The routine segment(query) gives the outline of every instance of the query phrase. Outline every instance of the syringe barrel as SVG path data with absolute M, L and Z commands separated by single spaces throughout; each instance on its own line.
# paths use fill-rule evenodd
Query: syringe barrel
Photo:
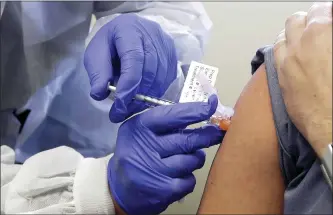
M 174 104 L 173 102 L 160 99 L 159 99 L 152 97 L 146 96 L 139 94 L 138 93 L 135 97 L 135 99 L 149 103 L 154 105 L 157 106 L 170 105 Z
M 173 102 L 169 101 L 155 98 L 139 94 L 136 94 L 135 97 L 136 100 L 142 101 L 153 105 L 154 106 L 158 106 L 169 105 L 176 104 Z M 231 121 L 231 117 L 229 118 L 222 117 L 216 116 L 212 116 L 208 121 L 208 123 L 219 125 L 220 129 L 227 131 Z M 116 87 L 111 85 L 108 85 L 108 89 L 113 92 L 117 91 L 116 90 Z
M 136 94 L 135 97 L 136 100 L 142 101 L 150 104 L 156 106 L 170 105 L 174 104 L 173 102 L 165 100 L 159 99 L 152 97 L 147 96 L 139 94 Z M 108 89 L 112 92 L 116 92 L 116 87 L 109 84 L 108 87 Z

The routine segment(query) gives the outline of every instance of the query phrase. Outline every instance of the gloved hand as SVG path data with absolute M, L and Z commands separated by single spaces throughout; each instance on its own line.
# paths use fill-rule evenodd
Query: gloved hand
M 218 102 L 217 97 L 213 94 L 207 103 L 194 102 L 192 103 L 183 103 L 170 106 L 160 106 L 135 116 L 124 123 L 119 129 L 117 143 L 114 155 L 110 160 L 108 166 L 108 175 L 109 185 L 113 198 L 122 209 L 128 214 L 158 214 L 165 210 L 170 204 L 182 198 L 193 191 L 196 181 L 192 172 L 202 167 L 205 161 L 205 155 L 204 151 L 199 149 L 211 147 L 221 142 L 224 134 L 214 125 L 209 125 L 195 129 L 185 129 L 188 125 L 200 122 L 209 119 L 214 113 L 217 107 Z
M 177 57 L 174 43 L 172 38 L 164 32 L 158 24 L 133 14 L 125 14 L 117 17 L 102 27 L 96 34 L 90 42 L 85 52 L 84 60 L 84 64 L 89 76 L 91 87 L 91 97 L 96 100 L 104 100 L 110 93 L 107 88 L 108 81 L 114 85 L 117 81 L 117 90 L 115 96 L 116 97 L 109 114 L 110 120 L 115 123 L 121 122 L 131 115 L 144 109 L 144 103 L 132 100 L 137 93 L 161 98 L 171 83 L 176 79 L 177 73 Z

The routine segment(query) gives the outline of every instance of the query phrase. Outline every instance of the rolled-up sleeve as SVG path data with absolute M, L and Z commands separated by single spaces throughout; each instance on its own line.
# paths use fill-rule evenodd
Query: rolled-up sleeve
M 97 159 L 91 158 L 84 158 L 76 151 L 68 147 L 63 146 L 36 154 L 30 158 L 22 165 L 18 165 L 14 163 L 15 152 L 7 146 L 1 146 L 1 213 L 4 214 L 114 214 L 114 207 L 108 186 L 107 175 L 107 164 L 112 155 Z

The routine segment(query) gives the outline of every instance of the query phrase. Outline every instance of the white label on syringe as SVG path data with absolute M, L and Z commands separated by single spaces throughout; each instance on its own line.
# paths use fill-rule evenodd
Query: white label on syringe
M 218 68 L 207 65 L 193 61 L 192 61 L 183 87 L 180 98 L 179 103 L 194 102 L 206 102 L 208 99 L 208 93 L 204 91 L 200 83 L 196 78 L 198 73 L 200 72 L 205 75 L 213 87 L 215 84 L 218 73 Z

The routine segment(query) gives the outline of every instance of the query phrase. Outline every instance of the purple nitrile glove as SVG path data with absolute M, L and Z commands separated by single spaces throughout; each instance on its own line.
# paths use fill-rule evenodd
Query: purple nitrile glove
M 194 129 L 184 129 L 189 125 L 207 120 L 213 115 L 217 107 L 217 97 L 214 95 L 209 98 L 208 103 L 201 102 L 183 103 L 167 106 L 160 106 L 147 111 L 135 116 L 122 124 L 119 130 L 115 152 L 108 165 L 108 175 L 109 185 L 113 198 L 122 209 L 129 215 L 136 214 L 158 214 L 165 210 L 170 204 L 181 199 L 193 191 L 196 181 L 192 172 L 203 167 L 205 160 L 205 153 L 201 149 L 210 147 L 221 142 L 224 134 L 216 125 L 207 125 L 203 127 Z
M 162 30 L 159 24 L 133 14 L 124 14 L 117 17 L 102 27 L 96 34 L 90 42 L 85 52 L 84 60 L 84 64 L 89 76 L 91 87 L 91 97 L 96 100 L 102 100 L 108 97 L 109 93 L 107 87 L 108 81 L 113 85 L 117 82 L 117 87 L 114 104 L 112 106 L 109 115 L 110 120 L 115 123 L 121 122 L 135 113 L 142 111 L 145 107 L 144 103 L 132 100 L 137 93 L 159 98 L 163 95 L 170 85 L 177 77 L 177 59 L 175 46 L 172 38 Z

